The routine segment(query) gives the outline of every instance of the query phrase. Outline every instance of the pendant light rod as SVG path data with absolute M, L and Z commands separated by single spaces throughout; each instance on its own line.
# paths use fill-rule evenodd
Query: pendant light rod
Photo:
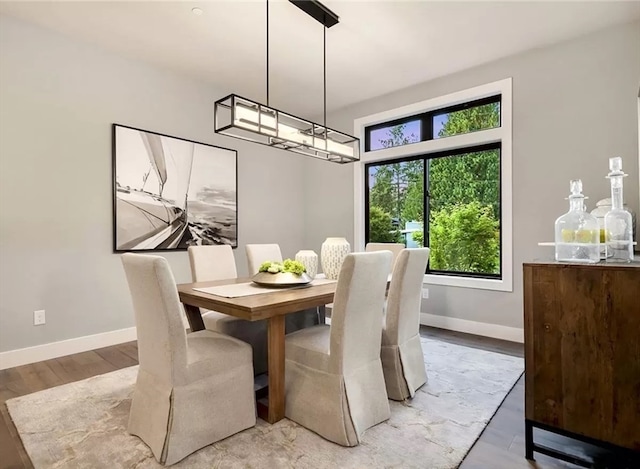
M 325 25 L 323 28 L 323 85 L 324 107 L 324 120 L 323 124 L 325 129 L 325 135 L 327 131 L 327 91 L 326 84 L 326 32 L 327 28 Z M 325 137 L 326 139 L 326 134 Z
M 269 0 L 266 0 L 266 103 L 269 107 Z

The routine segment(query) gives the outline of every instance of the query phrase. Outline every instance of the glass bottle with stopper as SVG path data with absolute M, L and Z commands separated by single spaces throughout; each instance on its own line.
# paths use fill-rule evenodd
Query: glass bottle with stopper
M 610 171 L 607 178 L 610 178 L 612 207 L 606 214 L 604 219 L 607 262 L 629 262 L 633 260 L 632 225 L 632 217 L 630 212 L 623 207 L 623 179 L 626 175 L 622 170 L 622 159 L 619 157 L 609 158 L 609 165 Z
M 582 183 L 579 179 L 570 181 L 571 193 L 569 197 L 570 205 L 570 210 L 555 221 L 555 257 L 557 261 L 576 262 L 596 263 L 600 260 L 599 231 L 597 218 L 585 211 L 585 197 L 582 193 Z

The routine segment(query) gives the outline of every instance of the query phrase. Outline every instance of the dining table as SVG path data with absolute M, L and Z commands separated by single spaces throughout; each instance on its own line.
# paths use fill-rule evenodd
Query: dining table
M 184 306 L 186 316 L 192 332 L 205 329 L 201 310 L 212 310 L 249 321 L 267 320 L 268 360 L 268 401 L 266 405 L 259 400 L 257 404 L 258 416 L 270 423 L 274 423 L 284 418 L 285 408 L 285 315 L 307 309 L 324 306 L 333 302 L 337 281 L 319 278 L 304 286 L 288 288 L 273 288 L 259 287 L 252 283 L 251 278 L 235 278 L 235 279 L 181 284 L 177 285 L 180 300 Z M 241 292 L 256 287 L 255 292 L 242 296 L 230 296 L 221 294 L 224 290 Z

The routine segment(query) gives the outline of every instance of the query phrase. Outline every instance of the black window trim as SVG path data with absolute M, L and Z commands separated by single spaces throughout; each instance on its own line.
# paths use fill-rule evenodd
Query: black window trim
M 467 278 L 497 280 L 503 280 L 503 246 L 502 199 L 502 141 L 476 145 L 404 157 L 365 163 L 364 171 L 365 183 L 364 187 L 365 197 L 364 211 L 365 217 L 365 244 L 370 241 L 369 230 L 370 192 L 369 181 L 369 167 L 413 161 L 423 160 L 424 189 L 424 219 L 428 220 L 430 213 L 429 179 L 427 161 L 433 159 L 499 149 L 499 192 L 498 205 L 499 209 L 498 218 L 500 224 L 499 255 L 500 261 L 498 274 L 490 274 L 437 270 L 431 270 L 428 264 L 425 274 L 444 276 L 463 277 Z M 429 248 L 429 223 L 423 223 L 423 245 Z
M 416 121 L 420 121 L 420 125 L 421 133 L 419 141 L 425 141 L 434 140 L 433 131 L 433 117 L 440 115 L 455 112 L 471 108 L 497 103 L 501 104 L 502 98 L 501 94 L 492 95 L 492 96 L 464 102 L 459 104 L 448 106 L 443 108 L 439 108 L 405 117 L 383 122 L 365 127 L 364 131 L 365 135 L 365 146 L 364 151 L 367 152 L 371 151 L 371 133 L 376 130 L 391 127 Z M 500 121 L 499 125 L 502 126 L 502 112 L 500 112 Z

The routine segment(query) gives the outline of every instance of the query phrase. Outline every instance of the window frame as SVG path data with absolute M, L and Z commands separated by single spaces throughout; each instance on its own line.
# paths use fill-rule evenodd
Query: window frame
M 364 250 L 366 233 L 365 212 L 367 177 L 367 168 L 369 164 L 416 159 L 440 153 L 447 153 L 496 143 L 500 145 L 500 171 L 501 279 L 472 277 L 462 274 L 454 275 L 447 273 L 427 273 L 424 277 L 424 283 L 469 288 L 473 288 L 511 292 L 513 288 L 512 187 L 512 79 L 508 78 L 494 82 L 360 118 L 354 120 L 354 135 L 361 136 L 361 159 L 353 165 L 354 177 L 354 249 Z M 423 133 L 419 142 L 376 150 L 365 150 L 368 130 L 396 125 L 400 123 L 416 120 L 416 116 L 441 114 L 491 102 L 481 102 L 497 97 L 500 101 L 501 126 L 442 138 L 429 138 Z
M 391 121 L 383 122 L 371 125 L 365 127 L 364 132 L 365 132 L 364 141 L 365 152 L 378 151 L 383 149 L 371 150 L 371 133 L 378 130 L 417 121 L 420 122 L 420 141 L 435 140 L 441 138 L 433 136 L 433 118 L 436 116 L 460 111 L 476 107 L 484 106 L 490 104 L 501 103 L 501 94 L 496 95 L 470 101 L 442 108 L 435 109 L 415 115 L 408 116 Z M 490 129 L 483 129 L 470 132 L 471 133 Z M 451 136 L 442 138 L 451 138 Z M 410 142 L 408 145 L 414 144 Z M 498 127 L 501 127 L 501 123 Z

